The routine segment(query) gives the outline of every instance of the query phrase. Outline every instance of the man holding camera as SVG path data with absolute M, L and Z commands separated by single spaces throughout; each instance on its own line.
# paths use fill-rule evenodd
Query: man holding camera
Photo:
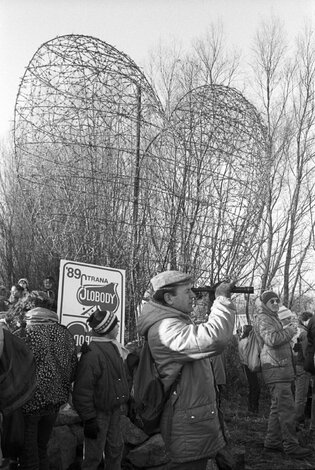
M 170 397 L 165 406 L 160 425 L 163 438 L 171 460 L 169 469 L 184 469 L 206 470 L 208 458 L 214 458 L 225 448 L 226 444 L 221 413 L 217 405 L 216 386 L 210 358 L 223 352 L 232 336 L 235 318 L 235 307 L 230 298 L 234 283 L 223 282 L 216 289 L 215 294 L 216 298 L 211 309 L 211 314 L 205 323 L 194 324 L 190 317 L 194 304 L 193 281 L 191 275 L 177 271 L 164 271 L 151 279 L 152 299 L 144 305 L 143 310 L 138 322 L 139 335 L 147 336 L 151 351 L 164 385 L 165 393 L 169 391 L 174 383 Z

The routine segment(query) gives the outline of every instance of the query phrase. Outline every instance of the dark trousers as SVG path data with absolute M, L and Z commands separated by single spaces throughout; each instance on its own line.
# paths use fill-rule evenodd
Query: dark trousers
M 105 462 L 104 467 L 107 470 L 120 470 L 124 444 L 120 425 L 121 415 L 120 408 L 116 408 L 110 412 L 97 411 L 97 422 L 99 427 L 99 431 L 96 439 L 84 438 L 84 449 L 82 466 L 82 470 L 97 470 L 105 454 Z
M 20 461 L 20 470 L 49 470 L 49 463 L 47 453 L 47 446 L 58 414 L 54 412 L 43 416 L 37 415 L 24 415 L 24 444 Z
M 258 412 L 259 407 L 260 385 L 258 376 L 257 372 L 253 372 L 245 365 L 244 364 L 244 369 L 247 379 L 249 388 L 248 399 L 248 410 L 252 412 Z

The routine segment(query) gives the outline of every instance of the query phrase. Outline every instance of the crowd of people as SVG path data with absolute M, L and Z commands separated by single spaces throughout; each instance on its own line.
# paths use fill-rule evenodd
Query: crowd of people
M 6 287 L 0 284 L 0 313 L 8 312 L 9 310 L 14 312 L 14 307 L 22 305 L 26 302 L 30 294 L 30 286 L 29 282 L 27 278 L 20 278 L 18 282 L 12 285 L 9 294 L 8 293 Z M 45 277 L 42 281 L 42 285 L 35 289 L 39 291 L 44 292 L 48 298 L 49 308 L 55 311 L 57 310 L 57 296 L 55 279 L 50 275 Z
M 17 406 L 7 404 L 4 391 L 0 389 L 0 410 L 2 414 L 2 449 L 5 457 L 11 460 L 11 468 L 26 470 L 49 470 L 47 447 L 60 407 L 70 401 L 82 420 L 84 436 L 82 469 L 96 470 L 102 462 L 105 469 L 120 470 L 124 446 L 120 425 L 121 410 L 128 408 L 132 394 L 132 373 L 128 367 L 129 349 L 118 342 L 119 321 L 114 313 L 96 308 L 87 320 L 91 335 L 88 343 L 84 343 L 79 355 L 70 332 L 59 322 L 55 309 L 56 299 L 52 279 L 47 278 L 42 290 L 31 290 L 27 279 L 22 279 L 12 287 L 9 299 L 4 299 L 4 319 L 0 325 L 0 377 L 6 373 L 6 354 L 12 350 L 13 338 L 28 350 L 29 367 L 34 366 L 34 374 L 28 373 L 28 393 L 21 393 L 16 386 Z M 216 287 L 215 298 L 209 314 L 200 323 L 194 320 L 195 297 L 192 275 L 178 271 L 164 271 L 151 278 L 151 296 L 144 302 L 138 320 L 138 333 L 147 339 L 151 353 L 162 381 L 167 398 L 160 424 L 160 430 L 169 458 L 168 470 L 184 469 L 206 470 L 208 459 L 214 459 L 219 469 L 234 469 L 235 464 L 228 439 L 220 403 L 220 386 L 226 382 L 223 354 L 232 339 L 235 328 L 236 307 L 231 297 L 234 282 L 223 282 Z M 240 359 L 248 381 L 248 412 L 256 416 L 259 412 L 260 387 L 262 379 L 270 392 L 270 411 L 264 445 L 267 452 L 283 452 L 290 457 L 300 459 L 312 455 L 315 446 L 304 447 L 299 444 L 297 428 L 305 423 L 305 409 L 309 388 L 314 377 L 315 321 L 311 312 L 302 312 L 296 319 L 284 325 L 279 317 L 280 298 L 276 292 L 266 291 L 261 294 L 252 324 L 245 327 L 239 340 Z M 242 347 L 252 327 L 255 331 L 260 345 L 261 372 L 251 372 L 247 366 Z M 10 424 L 16 419 L 23 423 L 23 438 L 20 447 L 14 450 L 10 442 Z M 311 418 L 310 432 L 315 434 L 315 403 Z M 1 329 L 6 331 L 1 344 Z
M 289 320 L 284 322 L 279 315 L 279 309 L 281 302 L 279 296 L 274 291 L 264 291 L 260 297 L 260 302 L 254 316 L 253 325 L 244 325 L 241 332 L 238 345 L 240 360 L 248 381 L 248 410 L 249 414 L 259 415 L 259 400 L 262 382 L 267 386 L 270 393 L 271 400 L 267 431 L 264 443 L 265 449 L 274 452 L 283 452 L 296 458 L 303 458 L 309 456 L 315 448 L 315 373 L 314 362 L 315 340 L 315 317 L 311 311 L 303 311 L 297 314 L 291 313 Z M 246 361 L 246 342 L 253 327 L 260 345 L 260 354 L 261 368 L 260 372 L 249 370 Z M 311 413 L 309 427 L 310 448 L 300 447 L 298 439 L 298 433 L 306 424 L 307 403 L 311 394 Z
M 1 448 L 4 456 L 8 461 L 9 468 L 34 469 L 49 469 L 49 462 L 47 452 L 48 442 L 60 408 L 64 404 L 68 402 L 71 385 L 75 377 L 77 358 L 77 353 L 74 340 L 68 329 L 59 323 L 56 311 L 56 295 L 51 295 L 44 284 L 40 290 L 31 290 L 27 279 L 23 278 L 11 287 L 9 299 L 5 299 L 5 292 L 3 288 L 1 331 L 5 330 L 3 337 L 3 347 L 0 356 L 0 374 L 2 378 L 0 394 L 0 409 L 2 416 Z M 23 375 L 23 371 L 30 369 L 27 379 L 28 389 L 32 392 L 29 396 L 24 390 L 24 384 L 15 379 Z M 49 291 L 53 289 L 53 278 L 50 279 Z M 35 372 L 32 373 L 31 363 Z M 16 396 L 15 403 L 11 401 Z

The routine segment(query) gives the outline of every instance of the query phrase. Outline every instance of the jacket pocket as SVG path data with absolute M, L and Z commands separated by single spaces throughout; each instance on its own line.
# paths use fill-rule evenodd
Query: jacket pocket
M 214 419 L 217 413 L 216 408 L 215 406 L 210 404 L 211 405 L 205 405 L 197 407 L 190 408 L 186 410 L 185 410 L 183 418 L 184 422 L 194 424 L 192 423 L 197 423 L 202 421 L 206 421 L 210 419 Z
M 284 351 L 279 348 L 278 350 L 272 350 L 268 349 L 263 351 L 263 354 L 260 355 L 261 363 L 262 361 L 262 366 L 266 368 L 275 367 L 286 367 L 292 362 L 290 349 L 289 351 Z

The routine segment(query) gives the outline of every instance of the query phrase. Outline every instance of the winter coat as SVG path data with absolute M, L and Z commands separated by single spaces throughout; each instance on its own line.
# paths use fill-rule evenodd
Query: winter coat
M 102 338 L 93 337 L 88 347 L 83 350 L 79 363 L 76 379 L 74 384 L 73 397 L 73 403 L 79 415 L 83 421 L 96 417 L 97 410 L 102 411 L 109 412 L 127 402 L 129 398 L 129 388 L 127 379 L 126 370 L 123 360 L 117 348 L 112 341 L 102 341 Z
M 301 366 L 302 368 L 304 367 L 305 357 L 306 350 L 308 342 L 307 335 L 307 328 L 303 325 L 300 324 L 298 328 L 299 335 L 293 347 L 294 355 L 294 361 L 297 366 Z
M 44 308 L 37 307 L 27 312 L 26 315 L 27 323 L 26 328 L 19 329 L 14 334 L 24 339 L 32 351 L 34 356 L 36 367 L 36 381 L 37 383 L 33 397 L 24 405 L 23 412 L 27 414 L 40 414 L 53 410 L 58 411 L 59 407 L 68 401 L 71 385 L 75 375 L 77 363 L 77 356 L 75 343 L 73 337 L 67 328 L 59 323 L 57 317 L 56 313 Z
M 225 444 L 216 398 L 214 374 L 211 362 L 211 357 L 222 353 L 232 336 L 235 318 L 235 308 L 230 299 L 219 297 L 214 301 L 208 320 L 204 323 L 195 325 L 189 315 L 172 308 L 153 301 L 146 303 L 138 320 L 138 328 L 140 335 L 147 336 L 150 348 L 166 391 L 170 388 L 177 377 L 178 382 L 175 391 L 165 406 L 160 425 L 166 447 L 174 462 L 187 462 L 214 456 Z
M 29 401 L 33 394 L 36 386 L 36 368 L 33 354 L 25 342 L 10 332 L 8 330 L 4 323 L 0 322 L 0 412 L 4 415 L 8 415 L 22 406 Z
M 255 330 L 261 349 L 260 357 L 263 377 L 266 384 L 282 382 L 290 382 L 294 380 L 295 374 L 292 350 L 290 342 L 296 331 L 293 327 L 288 326 L 284 329 L 282 324 L 277 314 L 273 312 L 262 303 L 259 307 L 258 313 L 255 318 L 254 325 Z
M 307 344 L 305 352 L 305 356 L 304 369 L 305 370 L 313 375 L 315 375 L 314 357 L 315 351 L 315 316 L 313 316 L 310 320 L 307 327 Z

